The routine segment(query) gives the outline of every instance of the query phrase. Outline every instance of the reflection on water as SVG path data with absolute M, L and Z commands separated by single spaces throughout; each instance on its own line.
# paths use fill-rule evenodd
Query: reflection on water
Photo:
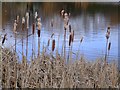
M 110 40 L 112 44 L 108 59 L 111 60 L 118 60 L 118 27 L 120 24 L 120 22 L 118 22 L 118 15 L 120 15 L 120 14 L 117 9 L 118 5 L 102 3 L 52 3 L 3 3 L 2 18 L 2 25 L 3 29 L 0 32 L 0 34 L 3 34 L 8 33 L 7 39 L 8 39 L 5 43 L 5 47 L 9 47 L 13 46 L 14 48 L 14 40 L 13 27 L 14 19 L 15 21 L 17 15 L 20 15 L 20 18 L 22 18 L 27 10 L 30 12 L 30 28 L 28 29 L 28 33 L 31 34 L 32 32 L 32 24 L 34 21 L 33 16 L 35 11 L 38 11 L 38 13 L 42 20 L 42 27 L 40 41 L 40 47 L 41 47 L 40 51 L 42 52 L 43 48 L 47 46 L 47 44 L 48 40 L 53 32 L 55 33 L 54 40 L 55 38 L 56 44 L 56 48 L 54 49 L 58 50 L 58 52 L 61 56 L 64 39 L 64 35 L 63 20 L 60 16 L 60 12 L 63 8 L 64 9 L 71 13 L 70 22 L 75 32 L 75 40 L 73 44 L 72 50 L 74 54 L 73 53 L 73 58 L 76 58 L 76 54 L 80 48 L 80 52 L 79 56 L 83 55 L 87 60 L 94 60 L 97 58 L 104 57 L 106 45 L 106 39 L 105 34 L 108 26 L 112 27 L 111 28 L 111 33 Z M 21 25 L 20 23 L 19 26 L 17 30 L 18 33 L 17 38 L 17 52 L 21 60 L 22 52 L 22 37 L 24 38 L 23 43 L 24 41 L 24 54 L 26 54 L 26 39 L 27 41 L 26 34 L 26 30 L 22 32 Z M 30 58 L 32 54 L 32 45 L 34 41 L 34 46 L 35 55 L 37 55 L 38 40 L 37 33 L 34 36 L 34 40 L 32 35 L 28 37 L 28 49 L 29 47 L 28 54 L 28 58 Z M 69 32 L 67 32 L 66 41 L 66 55 L 68 54 L 69 48 L 68 44 L 69 36 Z M 50 23 L 53 18 L 54 22 L 54 26 L 53 29 L 50 25 Z M 83 35 L 84 39 L 81 45 L 80 44 L 80 39 Z M 47 51 L 47 52 L 51 52 L 51 44 L 50 46 Z M 58 36 L 59 38 L 59 46 L 58 43 Z

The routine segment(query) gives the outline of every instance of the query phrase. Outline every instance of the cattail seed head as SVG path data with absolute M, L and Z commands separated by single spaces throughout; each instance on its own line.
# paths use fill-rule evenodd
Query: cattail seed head
M 108 36 L 107 38 L 109 38 L 110 34 L 110 26 L 109 28 L 108 26 L 106 34 L 107 32 Z
M 53 40 L 52 43 L 52 51 L 54 51 L 55 47 L 55 40 Z
M 69 47 L 71 45 L 72 39 L 72 34 L 70 32 L 69 39 Z
M 68 16 L 68 13 L 64 13 L 64 16 Z
M 109 42 L 108 49 L 109 51 L 111 47 L 111 42 Z
M 61 13 L 62 16 L 64 16 L 65 10 L 62 10 Z
M 110 29 L 110 27 L 107 28 Z
M 2 42 L 2 46 L 3 45 L 7 37 L 7 33 L 6 33 L 3 38 Z
M 83 36 L 80 41 L 82 44 L 83 38 Z
M 32 34 L 34 34 L 35 30 L 35 24 L 33 22 L 32 29 Z
M 47 46 L 49 46 L 50 42 L 50 40 L 49 38 Z
M 52 33 L 51 38 L 54 36 L 54 33 Z
M 67 30 L 66 26 L 64 26 L 64 30 Z
M 38 30 L 38 37 L 40 37 L 40 34 L 41 30 Z
M 19 15 L 17 15 L 17 24 L 19 21 Z
M 72 43 L 74 40 L 74 31 L 73 29 L 72 36 Z
M 71 25 L 69 25 L 69 32 L 71 32 Z

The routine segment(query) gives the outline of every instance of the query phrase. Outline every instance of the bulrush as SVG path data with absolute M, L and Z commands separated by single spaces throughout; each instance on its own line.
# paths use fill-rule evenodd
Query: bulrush
M 83 37 L 81 37 L 80 43 L 82 43 L 83 39 Z
M 50 39 L 48 39 L 47 47 L 48 46 L 49 48 L 50 43 Z
M 54 33 L 52 33 L 51 38 L 54 36 Z
M 109 42 L 108 46 L 108 50 L 110 50 L 111 46 L 111 42 Z
M 64 16 L 65 10 L 61 10 L 61 16 L 65 17 Z
M 107 32 L 109 36 L 110 34 L 110 27 L 108 27 Z
M 53 40 L 52 43 L 52 51 L 54 51 L 55 47 L 55 40 Z
M 67 17 L 68 17 L 68 13 L 64 13 L 64 16 Z
M 74 40 L 74 29 L 72 32 L 72 43 Z
M 15 19 L 13 30 L 15 34 L 16 33 L 17 23 Z
M 41 20 L 42 19 L 38 18 L 38 37 L 40 37 L 40 33 L 42 24 L 41 25 Z
M 107 32 L 106 32 L 106 39 L 107 39 L 107 41 L 106 41 L 106 54 L 105 54 L 105 62 L 107 60 L 107 49 L 109 51 L 111 46 L 111 43 L 109 43 L 109 45 L 108 45 L 108 40 L 110 36 L 110 27 L 107 28 Z M 108 47 L 107 47 L 108 46 Z
M 70 32 L 69 39 L 69 46 L 71 46 L 72 38 L 72 34 Z
M 33 22 L 32 29 L 32 33 L 34 36 L 35 30 L 35 24 Z
M 110 27 L 108 27 L 107 30 L 106 35 L 106 39 L 109 39 L 110 35 Z
M 17 23 L 19 23 L 19 15 L 17 15 Z
M 25 18 L 23 16 L 22 18 L 22 30 L 24 30 L 25 22 Z
M 7 38 L 7 33 L 6 33 L 3 38 L 2 42 L 2 46 Z
M 27 22 L 27 30 L 29 27 L 29 12 L 26 12 L 26 16 Z
M 35 20 L 38 16 L 38 13 L 36 11 L 35 14 Z

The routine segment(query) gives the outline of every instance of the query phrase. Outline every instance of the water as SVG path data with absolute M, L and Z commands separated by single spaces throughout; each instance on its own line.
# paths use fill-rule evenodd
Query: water
M 95 60 L 98 58 L 104 57 L 105 56 L 106 48 L 106 39 L 105 35 L 107 30 L 107 27 L 110 26 L 111 28 L 111 33 L 109 41 L 111 42 L 111 50 L 110 48 L 108 59 L 109 61 L 114 60 L 118 60 L 118 26 L 120 26 L 120 22 L 118 21 L 118 17 L 120 14 L 118 10 L 118 6 L 113 3 L 88 3 L 84 4 L 76 3 L 28 3 L 28 6 L 27 3 L 3 3 L 2 14 L 2 29 L 0 32 L 2 36 L 6 33 L 8 33 L 7 39 L 3 47 L 7 47 L 11 49 L 14 49 L 15 40 L 13 31 L 13 27 L 14 19 L 15 21 L 17 15 L 20 15 L 20 21 L 23 16 L 25 16 L 25 12 L 28 10 L 30 13 L 30 27 L 28 30 L 29 36 L 32 32 L 32 24 L 34 20 L 33 17 L 35 11 L 38 11 L 38 13 L 42 20 L 42 27 L 40 41 L 40 52 L 44 51 L 43 50 L 43 47 L 47 47 L 47 44 L 48 40 L 53 32 L 56 34 L 53 38 L 56 42 L 56 47 L 54 52 L 54 56 L 57 49 L 59 51 L 58 52 L 61 56 L 64 39 L 64 35 L 63 20 L 60 15 L 60 11 L 64 8 L 66 10 L 71 13 L 70 20 L 71 25 L 75 32 L 75 37 L 72 49 L 73 54 L 72 55 L 73 60 L 76 59 L 76 52 L 77 54 L 79 48 L 79 54 L 79 59 L 81 55 L 82 56 L 83 56 L 88 60 Z M 17 35 L 17 53 L 21 61 L 22 57 L 22 35 L 24 39 L 24 41 L 23 39 L 24 45 L 24 55 L 26 55 L 26 39 L 27 41 L 26 34 L 26 30 L 24 31 L 21 30 L 21 24 L 19 24 L 19 28 L 17 30 L 18 34 Z M 34 50 L 36 57 L 38 53 L 38 44 L 37 29 L 34 36 L 34 40 L 32 35 L 28 37 L 28 54 L 27 58 L 30 59 L 32 56 L 32 43 L 34 42 Z M 69 33 L 67 30 L 66 43 L 66 58 L 67 58 L 69 50 L 68 42 L 69 40 Z M 47 52 L 51 54 L 51 44 L 52 40 L 51 39 Z M 53 29 L 50 25 L 50 23 L 53 18 L 54 22 L 54 26 Z M 83 41 L 80 45 L 80 39 L 82 36 L 84 37 Z M 59 38 L 59 46 L 58 43 L 58 36 Z

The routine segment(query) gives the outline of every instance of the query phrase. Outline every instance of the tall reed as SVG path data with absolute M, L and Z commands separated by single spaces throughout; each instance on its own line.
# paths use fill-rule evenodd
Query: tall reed
M 67 62 L 68 64 L 70 60 L 71 49 L 72 45 L 71 47 L 72 41 L 72 37 L 73 39 L 72 33 L 70 33 L 69 38 L 69 49 Z
M 16 51 L 16 47 L 17 43 L 16 45 L 17 40 L 17 36 L 15 32 L 15 53 Z
M 28 28 L 26 31 L 26 58 L 27 60 L 28 50 Z
M 33 22 L 32 29 L 32 61 L 34 58 L 34 40 L 35 28 L 35 24 Z
M 64 45 L 64 58 L 66 61 L 66 30 L 64 30 L 64 43 L 63 41 Z
M 76 59 L 77 61 L 79 56 L 80 51 L 80 47 L 82 42 L 83 42 L 83 35 L 80 40 L 80 41 L 77 54 Z
M 108 47 L 108 42 L 110 35 L 110 27 L 107 28 L 106 37 L 106 48 L 105 59 L 105 63 L 107 59 Z

